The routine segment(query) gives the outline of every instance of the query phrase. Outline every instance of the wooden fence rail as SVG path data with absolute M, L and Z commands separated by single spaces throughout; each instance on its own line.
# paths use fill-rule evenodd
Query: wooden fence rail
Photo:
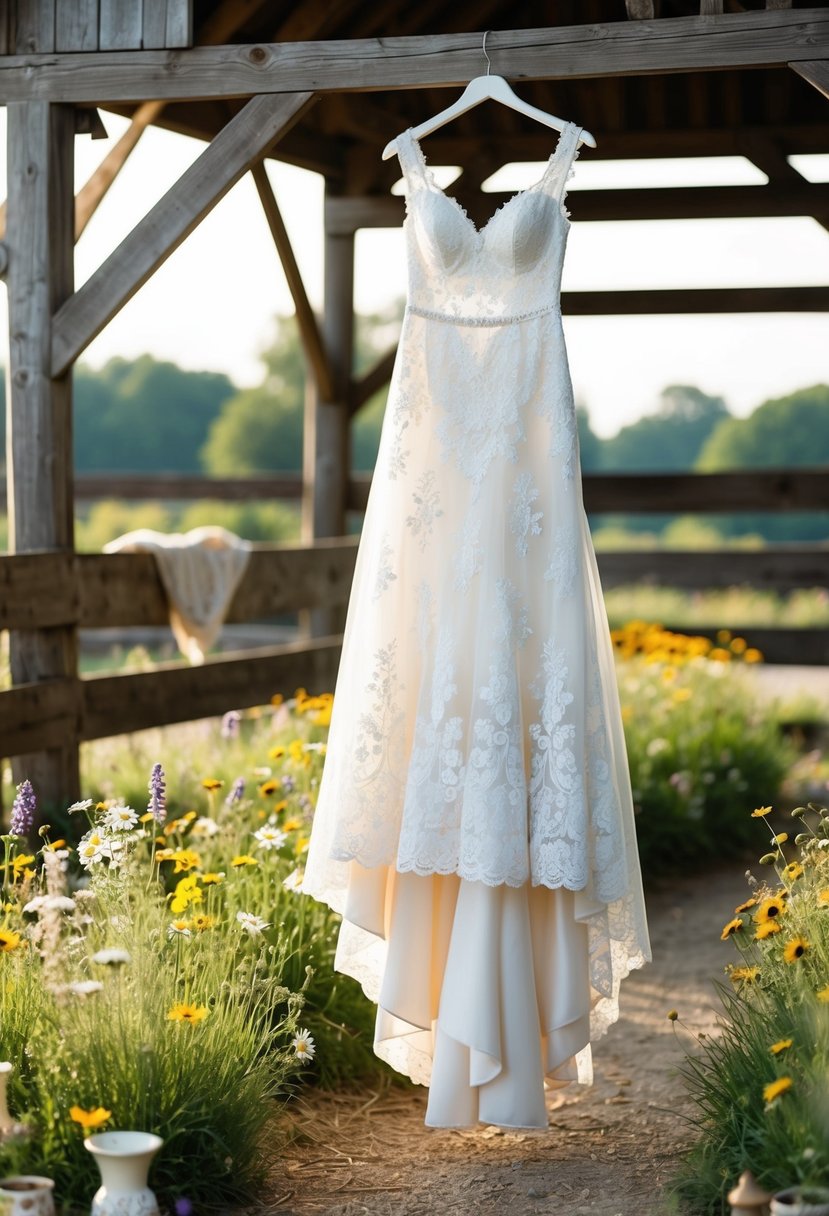
M 760 512 L 829 510 L 829 468 L 822 466 L 709 473 L 657 473 L 653 472 L 587 473 L 583 477 L 584 502 L 588 513 L 665 512 L 670 514 L 755 511 Z M 154 474 L 77 474 L 74 480 L 76 501 L 94 501 L 104 499 L 189 501 L 194 500 L 255 501 L 279 499 L 300 500 L 302 493 L 301 473 L 287 473 L 234 478 L 215 478 L 168 473 Z M 364 512 L 371 482 L 371 474 L 356 474 L 349 478 L 347 508 Z M 0 505 L 5 501 L 5 482 L 0 476 Z

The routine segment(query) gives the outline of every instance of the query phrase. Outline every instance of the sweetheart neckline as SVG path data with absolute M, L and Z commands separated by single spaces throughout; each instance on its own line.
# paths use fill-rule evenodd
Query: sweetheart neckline
M 544 183 L 557 161 L 564 144 L 564 137 L 569 128 L 574 128 L 578 125 L 568 120 L 561 130 L 556 145 L 548 158 L 541 176 L 535 183 L 514 193 L 498 206 L 482 227 L 478 227 L 458 200 L 444 191 L 437 183 L 419 141 L 414 135 L 412 127 L 407 128 L 405 133 L 409 138 L 424 174 L 425 179 L 433 192 L 439 195 L 456 208 L 460 216 L 466 223 L 477 242 L 482 244 L 489 227 L 497 217 L 510 205 L 526 195 L 537 191 Z M 560 214 L 569 228 L 570 222 L 561 210 Z

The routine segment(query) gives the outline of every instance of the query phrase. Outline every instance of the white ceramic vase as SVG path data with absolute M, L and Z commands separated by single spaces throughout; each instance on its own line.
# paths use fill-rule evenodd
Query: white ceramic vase
M 771 1200 L 771 1216 L 829 1216 L 829 1191 L 821 1188 L 811 1194 L 806 1190 L 806 1197 L 802 1197 L 800 1188 L 795 1187 L 778 1193 Z
M 55 1210 L 53 1194 L 54 1183 L 52 1179 L 33 1175 L 17 1175 L 0 1179 L 0 1216 L 54 1216 Z
M 8 1078 L 13 1069 L 13 1065 L 8 1062 L 0 1062 L 0 1135 L 10 1132 L 13 1126 L 13 1120 L 8 1109 L 7 1090 L 7 1086 Z
M 151 1133 L 132 1131 L 109 1131 L 86 1137 L 84 1145 L 95 1158 L 101 1174 L 102 1184 L 92 1199 L 91 1216 L 159 1216 L 159 1209 L 155 1195 L 147 1184 L 150 1163 L 163 1144 L 162 1138 Z

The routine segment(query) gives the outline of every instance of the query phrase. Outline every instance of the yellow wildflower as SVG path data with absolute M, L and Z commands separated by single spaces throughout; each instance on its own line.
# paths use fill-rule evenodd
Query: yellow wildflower
M 774 843 L 781 844 L 786 842 L 789 838 L 788 832 L 782 832 L 775 835 L 772 839 Z
M 191 928 L 197 932 L 203 932 L 212 928 L 216 922 L 215 918 L 206 914 L 195 914 L 191 919 L 190 924 Z
M 825 1003 L 829 1003 L 829 985 L 827 985 L 821 989 L 817 991 L 816 995 L 820 1001 Z
M 769 1049 L 772 1054 L 778 1055 L 785 1051 L 793 1045 L 793 1039 L 788 1038 L 786 1039 L 782 1039 L 771 1045 Z
M 249 855 L 238 855 L 232 859 L 231 863 L 234 867 L 251 866 L 256 866 L 259 860 Z
M 728 922 L 723 928 L 721 935 L 721 940 L 726 940 L 744 927 L 742 919 L 738 917 Z
M 274 779 L 271 779 L 264 782 L 259 788 L 259 793 L 263 796 L 268 796 L 274 794 L 280 787 L 281 783 Z
M 280 693 L 276 693 L 270 698 L 270 702 L 272 706 L 278 707 L 283 703 L 284 699 L 284 695 Z
M 303 826 L 303 821 L 300 817 L 294 816 L 284 820 L 282 824 L 282 829 L 287 832 L 297 830 Z
M 751 813 L 751 817 L 764 817 L 771 813 L 773 807 L 770 806 L 766 807 L 761 807 L 756 809 Z
M 757 966 L 740 966 L 729 969 L 729 977 L 733 983 L 752 983 L 756 981 L 760 974 L 760 968 Z
M 310 841 L 310 837 L 298 837 L 295 844 L 295 855 L 299 856 L 308 848 Z
M 21 945 L 21 936 L 17 933 L 9 929 L 0 929 L 0 953 L 11 953 Z
M 220 780 L 213 778 L 204 778 L 201 783 L 202 787 L 212 792 L 222 788 L 223 782 Z
M 792 862 L 783 868 L 782 874 L 787 881 L 793 881 L 802 876 L 804 872 L 803 866 L 797 862 Z
M 756 905 L 758 901 L 757 901 L 756 897 L 751 897 L 735 908 L 735 914 L 739 914 L 750 909 Z
M 722 647 L 715 647 L 708 653 L 708 658 L 715 661 L 724 662 L 729 662 L 732 656 L 730 651 L 725 649 Z
M 286 753 L 287 748 L 283 745 L 276 745 L 269 750 L 268 755 L 269 758 L 274 760 L 281 759 Z
M 770 1104 L 776 1100 L 781 1095 L 792 1087 L 793 1081 L 789 1076 L 783 1076 L 763 1087 L 763 1096 L 766 1102 Z
M 201 882 L 203 886 L 208 885 L 217 885 L 223 881 L 225 876 L 224 872 L 208 872 L 201 875 Z
M 200 855 L 192 849 L 179 849 L 174 851 L 169 859 L 175 861 L 173 873 L 186 872 L 200 865 L 201 861 Z
M 208 1014 L 208 1009 L 204 1006 L 197 1007 L 191 1004 L 185 1003 L 176 1003 L 168 1013 L 167 1020 L 175 1021 L 181 1023 L 195 1024 L 203 1020 Z
M 783 898 L 773 896 L 767 898 L 762 901 L 753 916 L 754 921 L 761 924 L 765 922 L 774 920 L 784 914 L 786 910 L 785 904 Z
M 72 1120 L 80 1124 L 85 1132 L 101 1126 L 111 1118 L 112 1112 L 101 1107 L 86 1110 L 76 1105 L 70 1108 L 69 1113 Z
M 764 657 L 762 652 L 758 649 L 753 647 L 748 647 L 744 653 L 743 658 L 744 662 L 753 663 L 762 662 Z
M 817 899 L 818 904 L 823 907 L 829 907 L 829 888 L 825 888 L 818 892 Z
M 744 654 L 747 648 L 747 644 L 744 638 L 740 637 L 734 637 L 730 643 L 730 649 L 737 654 Z
M 810 948 L 810 943 L 803 936 L 799 936 L 786 943 L 783 954 L 784 960 L 788 963 L 793 963 L 800 960 Z
M 15 874 L 19 874 L 20 871 L 30 866 L 35 860 L 35 855 L 28 855 L 22 854 L 14 858 L 12 864 Z
M 767 920 L 759 924 L 754 936 L 754 940 L 764 940 L 769 937 L 778 933 L 782 930 L 779 922 L 775 920 Z
M 202 901 L 203 895 L 198 883 L 198 876 L 193 875 L 180 879 L 171 898 L 171 911 L 176 914 L 184 912 L 191 903 L 198 903 Z
M 677 703 L 686 701 L 692 697 L 692 689 L 685 687 L 679 687 L 672 691 L 672 700 Z

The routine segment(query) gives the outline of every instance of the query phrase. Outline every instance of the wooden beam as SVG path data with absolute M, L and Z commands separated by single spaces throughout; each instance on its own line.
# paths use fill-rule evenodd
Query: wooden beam
M 46 549 L 70 556 L 74 546 L 74 532 L 71 375 L 51 376 L 48 372 L 54 310 L 71 294 L 73 282 L 73 182 L 75 115 L 72 107 L 33 102 L 8 105 L 9 204 L 6 240 L 8 248 L 9 354 L 7 420 L 9 551 L 18 555 Z M 72 681 L 77 677 L 77 634 L 73 626 L 14 630 L 10 635 L 11 682 L 16 685 L 55 680 Z M 39 804 L 44 812 L 79 795 L 78 732 L 68 726 L 59 740 L 51 740 L 44 750 L 20 756 L 13 767 L 14 781 L 30 778 L 39 796 Z
M 59 56 L 38 54 L 9 56 L 0 61 L 0 96 L 12 101 L 39 98 L 97 104 L 107 101 L 144 101 L 148 95 L 169 100 L 243 96 L 272 92 L 369 92 L 377 90 L 464 86 L 481 69 L 481 31 L 464 33 L 192 48 L 187 50 L 79 53 Z M 829 14 L 824 8 L 732 12 L 712 19 L 696 15 L 656 21 L 628 21 L 491 32 L 488 51 L 496 56 L 500 74 L 519 80 L 584 79 L 817 63 L 829 48 Z
M 743 584 L 756 588 L 785 592 L 804 587 L 825 588 L 829 583 L 829 549 L 818 546 L 805 547 L 793 545 L 768 547 L 760 550 L 684 550 L 600 551 L 597 556 L 603 588 L 640 583 L 686 589 L 721 588 Z
M 788 65 L 829 100 L 829 58 L 824 59 L 798 62 L 791 61 Z
M 294 304 L 300 336 L 308 363 L 322 398 L 330 400 L 333 393 L 332 377 L 315 314 L 310 304 L 284 221 L 264 165 L 260 160 L 251 171 Z
M 354 382 L 352 386 L 349 402 L 349 411 L 352 416 L 378 391 L 389 382 L 397 358 L 397 345 L 387 351 L 361 379 Z
M 566 292 L 562 294 L 562 312 L 572 316 L 605 315 L 709 314 L 726 313 L 785 312 L 829 312 L 829 287 L 817 286 L 791 287 L 701 288 L 621 290 Z
M 350 457 L 350 422 L 348 405 L 351 392 L 353 357 L 353 339 L 354 235 L 332 236 L 326 233 L 324 243 L 324 301 L 323 332 L 332 380 L 331 398 L 325 398 L 309 380 L 306 387 L 303 452 L 303 488 L 301 534 L 304 542 L 310 543 L 322 537 L 342 536 L 347 530 L 346 519 Z M 339 632 L 344 627 L 345 609 L 334 607 L 311 610 L 302 614 L 301 623 L 305 632 L 313 636 Z M 326 194 L 331 186 L 326 182 Z
M 574 191 L 570 201 L 573 222 L 587 222 L 800 216 L 819 216 L 829 211 L 829 184 L 805 182 L 801 177 L 800 183 L 756 186 L 681 187 L 584 190 Z M 327 200 L 324 218 L 326 230 L 333 234 L 353 232 L 361 228 L 399 227 L 405 218 L 405 201 L 403 197 L 389 195 L 337 196 Z M 462 204 L 474 223 L 482 223 L 501 205 L 511 197 L 512 192 L 464 192 L 453 188 L 451 194 Z
M 222 130 L 205 150 L 75 294 L 60 308 L 54 319 L 51 364 L 53 375 L 62 374 L 97 335 L 261 155 L 283 131 L 293 124 L 312 101 L 312 93 L 254 97 Z
M 177 664 L 159 664 L 151 671 L 137 674 L 86 678 L 83 682 L 84 703 L 82 737 L 87 740 L 224 713 L 230 707 L 242 708 L 267 703 L 276 691 L 290 697 L 299 685 L 317 693 L 333 691 L 342 647 L 342 636 L 338 635 L 289 643 L 207 659 L 204 664 L 196 667 Z
M 72 0 L 71 3 L 57 3 L 56 11 L 55 50 L 61 53 L 83 51 L 96 51 L 98 47 L 98 0 Z

